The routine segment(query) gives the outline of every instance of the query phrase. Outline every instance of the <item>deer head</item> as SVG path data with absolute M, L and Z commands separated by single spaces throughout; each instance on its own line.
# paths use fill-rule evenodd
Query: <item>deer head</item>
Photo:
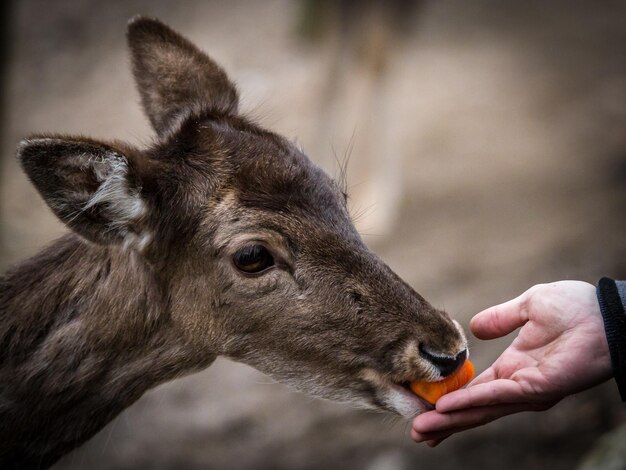
M 144 109 L 158 136 L 151 147 L 141 150 L 120 142 L 102 142 L 80 137 L 36 136 L 20 144 L 19 157 L 26 172 L 55 214 L 87 243 L 106 246 L 128 257 L 128 262 L 149 264 L 167 293 L 162 309 L 180 340 L 192 345 L 198 355 L 223 355 L 249 364 L 277 379 L 313 395 L 412 416 L 429 407 L 404 386 L 410 380 L 437 380 L 454 371 L 468 355 L 462 329 L 444 312 L 432 307 L 366 247 L 352 224 L 341 188 L 289 141 L 254 124 L 239 113 L 237 89 L 218 65 L 184 38 L 156 20 L 141 18 L 131 21 L 128 32 L 134 73 Z

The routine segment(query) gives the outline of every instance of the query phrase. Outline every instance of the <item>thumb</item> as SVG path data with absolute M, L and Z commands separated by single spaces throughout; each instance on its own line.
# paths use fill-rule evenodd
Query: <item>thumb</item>
M 480 339 L 492 339 L 507 335 L 516 329 L 524 325 L 528 320 L 526 305 L 529 291 L 516 298 L 504 303 L 489 308 L 479 313 L 473 317 L 470 323 L 470 327 L 474 335 Z

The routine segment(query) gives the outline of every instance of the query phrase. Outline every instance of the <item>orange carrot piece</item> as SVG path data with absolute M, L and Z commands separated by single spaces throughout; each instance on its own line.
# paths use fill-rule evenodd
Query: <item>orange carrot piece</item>
M 434 382 L 430 382 L 414 381 L 410 383 L 411 390 L 417 395 L 431 404 L 435 404 L 437 400 L 446 394 L 456 390 L 464 386 L 473 378 L 475 371 L 473 364 L 467 359 L 462 366 L 451 375 L 440 381 Z

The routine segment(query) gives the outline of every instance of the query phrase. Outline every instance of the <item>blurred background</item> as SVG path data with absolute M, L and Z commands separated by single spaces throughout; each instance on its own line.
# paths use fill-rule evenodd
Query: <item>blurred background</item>
M 130 73 L 124 35 L 126 21 L 135 14 L 154 15 L 181 32 L 220 62 L 240 86 L 245 113 L 301 144 L 311 158 L 334 175 L 346 160 L 351 209 L 366 240 L 394 270 L 432 303 L 447 310 L 467 327 L 472 314 L 519 294 L 535 283 L 568 278 L 596 282 L 602 275 L 626 279 L 626 1 L 549 2 L 504 0 L 358 1 L 265 0 L 197 1 L 132 0 L 120 1 L 24 0 L 4 3 L 0 201 L 0 264 L 3 268 L 30 255 L 65 232 L 19 170 L 13 155 L 18 140 L 34 132 L 53 132 L 122 139 L 142 146 L 154 137 L 141 111 Z M 58 463 L 54 469 L 403 469 L 407 468 L 574 469 L 607 432 L 624 426 L 626 415 L 613 382 L 566 400 L 548 412 L 514 416 L 450 439 L 434 450 L 414 444 L 408 436 L 409 422 L 306 397 L 274 382 L 247 366 L 220 359 L 208 370 L 164 385 L 148 393 L 87 444 Z M 487 343 L 471 340 L 472 357 L 479 370 L 486 368 L 511 341 L 511 337 Z

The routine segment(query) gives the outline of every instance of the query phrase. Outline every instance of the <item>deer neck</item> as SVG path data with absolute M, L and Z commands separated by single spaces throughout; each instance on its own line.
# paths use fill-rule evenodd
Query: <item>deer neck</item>
M 0 279 L 0 385 L 0 440 L 9 451 L 9 461 L 28 463 L 29 456 L 45 460 L 54 459 L 84 441 L 149 389 L 160 383 L 209 365 L 215 357 L 208 354 L 201 354 L 184 341 L 170 321 L 166 288 L 153 268 L 134 253 L 88 244 L 72 234 L 61 239 L 48 249 L 19 266 Z M 0 464 L 4 456 L 0 448 Z M 27 442 L 29 449 L 20 447 Z

